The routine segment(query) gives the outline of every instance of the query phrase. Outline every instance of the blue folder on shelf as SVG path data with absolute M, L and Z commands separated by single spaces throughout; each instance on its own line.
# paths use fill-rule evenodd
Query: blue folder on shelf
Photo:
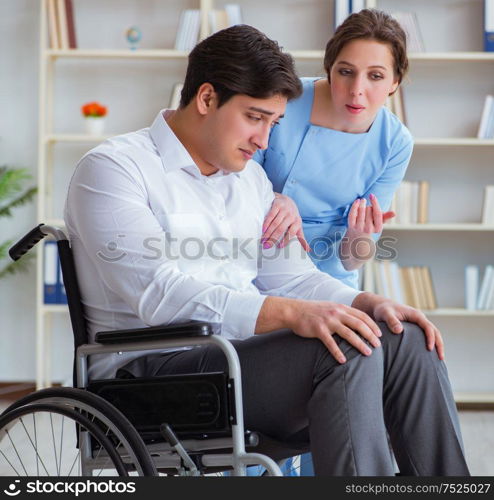
M 494 0 L 484 0 L 484 50 L 487 52 L 494 52 Z
M 57 291 L 58 273 L 58 254 L 57 243 L 54 241 L 46 241 L 44 245 L 44 304 L 54 304 L 58 303 Z

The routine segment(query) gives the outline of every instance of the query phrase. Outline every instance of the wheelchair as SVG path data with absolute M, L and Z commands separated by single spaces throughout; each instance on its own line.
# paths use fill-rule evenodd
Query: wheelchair
M 228 471 L 233 475 L 245 475 L 248 465 L 261 465 L 265 475 L 281 476 L 280 464 L 287 458 L 302 452 L 252 430 L 244 430 L 240 365 L 236 351 L 228 340 L 213 334 L 213 325 L 193 321 L 181 324 L 97 333 L 96 343 L 88 344 L 87 330 L 74 261 L 69 242 L 63 230 L 40 223 L 9 249 L 10 258 L 17 260 L 47 235 L 56 238 L 74 339 L 74 387 L 43 388 L 11 404 L 0 416 L 0 465 L 4 475 L 44 476 L 168 475 L 189 476 L 212 475 Z M 88 381 L 88 356 L 95 354 L 200 346 L 208 343 L 216 344 L 223 352 L 228 362 L 228 373 L 208 373 L 164 376 L 148 378 L 99 380 Z

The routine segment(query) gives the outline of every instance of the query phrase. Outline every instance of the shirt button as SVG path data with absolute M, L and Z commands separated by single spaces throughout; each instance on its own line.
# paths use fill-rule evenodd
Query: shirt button
M 290 182 L 292 184 L 296 184 L 297 182 L 297 181 L 292 179 Z

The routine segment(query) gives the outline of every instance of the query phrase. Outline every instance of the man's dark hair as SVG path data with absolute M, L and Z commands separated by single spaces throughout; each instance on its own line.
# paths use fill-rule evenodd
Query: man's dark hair
M 274 95 L 282 95 L 289 100 L 298 97 L 302 91 L 301 83 L 295 72 L 293 59 L 289 54 L 283 53 L 277 42 L 270 39 L 260 31 L 248 25 L 235 25 L 235 26 L 219 31 L 200 42 L 189 55 L 187 72 L 181 95 L 180 108 L 187 106 L 203 83 L 210 83 L 214 88 L 218 96 L 218 108 L 235 95 L 242 94 L 257 98 L 268 98 Z

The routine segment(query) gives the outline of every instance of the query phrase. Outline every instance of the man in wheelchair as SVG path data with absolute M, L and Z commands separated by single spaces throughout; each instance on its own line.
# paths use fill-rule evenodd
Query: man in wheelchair
M 456 410 L 444 361 L 444 350 L 440 332 L 420 311 L 374 294 L 356 291 L 316 269 L 295 237 L 284 249 L 261 243 L 263 221 L 274 199 L 273 189 L 261 167 L 250 158 L 257 150 L 267 148 L 270 129 L 283 117 L 287 100 L 300 96 L 301 86 L 290 57 L 255 28 L 239 25 L 219 32 L 199 43 L 191 53 L 178 110 L 161 110 L 149 128 L 108 139 L 82 157 L 70 183 L 64 216 L 74 254 L 91 342 L 98 331 L 134 328 L 196 320 L 217 324 L 216 334 L 231 339 L 241 362 L 245 425 L 303 451 L 312 451 L 316 475 L 394 475 L 394 467 L 388 445 L 387 431 L 402 475 L 468 475 Z M 208 345 L 194 348 L 177 348 L 158 353 L 135 352 L 92 356 L 89 374 L 92 379 L 151 376 L 225 370 L 226 360 L 218 347 Z

